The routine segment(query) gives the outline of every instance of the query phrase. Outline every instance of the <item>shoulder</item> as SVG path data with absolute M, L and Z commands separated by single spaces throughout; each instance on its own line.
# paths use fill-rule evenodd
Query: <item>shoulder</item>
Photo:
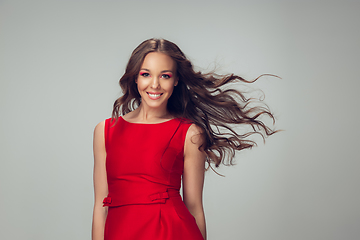
M 107 119 L 98 123 L 95 127 L 94 130 L 94 139 L 103 140 L 105 138 L 106 132 L 110 123 L 111 123 L 111 118 Z
M 105 127 L 105 121 L 107 120 L 104 120 L 96 125 L 94 130 L 93 143 L 94 154 L 96 154 L 104 152 L 105 146 L 105 135 L 104 131 Z
M 105 122 L 108 120 L 103 120 L 105 121 L 102 121 L 96 125 L 94 130 L 94 134 L 96 134 L 100 133 L 100 131 L 104 132 L 103 131 L 105 127 Z
M 204 133 L 204 130 L 199 126 L 194 123 L 191 123 L 191 124 L 188 130 L 187 135 L 192 136 L 190 137 Z
M 204 130 L 199 126 L 194 123 L 192 123 L 188 129 L 185 140 L 185 144 L 191 144 L 199 146 L 203 145 L 204 141 L 205 141 Z

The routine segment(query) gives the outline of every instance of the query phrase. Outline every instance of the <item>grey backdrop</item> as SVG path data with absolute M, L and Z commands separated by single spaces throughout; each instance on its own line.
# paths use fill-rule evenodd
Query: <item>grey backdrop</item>
M 359 118 L 358 105 L 360 40 L 359 13 L 360 5 L 358 1 L 171 1 L 34 1 L 1 0 L 0 5 L 0 98 L 1 102 L 0 147 L 1 154 L 0 177 L 0 239 L 76 239 L 81 240 L 90 239 L 93 198 L 92 179 L 92 140 L 93 128 L 97 123 L 110 116 L 113 102 L 120 94 L 118 83 L 131 52 L 141 41 L 153 37 L 162 37 L 177 43 L 197 67 L 206 70 L 218 66 L 220 72 L 234 72 L 252 80 L 262 73 L 272 73 L 281 76 L 282 80 L 268 77 L 260 79 L 252 88 L 262 88 L 266 96 L 265 100 L 277 117 L 277 127 L 286 130 L 269 138 L 265 145 L 261 141 L 256 149 L 237 154 L 235 167 L 221 167 L 218 171 L 227 177 L 222 178 L 210 171 L 205 176 L 204 201 L 207 221 L 208 239 L 287 240 L 317 240 L 360 239 L 359 148 Z

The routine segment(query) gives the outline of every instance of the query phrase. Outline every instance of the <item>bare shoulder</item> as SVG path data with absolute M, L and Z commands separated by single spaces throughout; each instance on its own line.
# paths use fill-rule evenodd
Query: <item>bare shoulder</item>
M 105 124 L 105 120 L 101 122 L 96 125 L 94 131 L 94 140 L 103 140 L 104 138 L 104 132 Z
M 201 146 L 204 142 L 205 141 L 204 130 L 199 126 L 195 124 L 192 124 L 189 128 L 186 135 L 185 141 L 185 145 L 192 145 Z
M 99 123 L 95 126 L 94 133 L 96 133 L 100 131 L 104 130 L 105 124 L 105 120 Z
M 193 123 L 193 125 L 192 123 L 188 130 L 187 135 L 193 136 L 198 134 L 202 134 L 204 131 L 201 127 Z
M 105 149 L 105 135 L 104 133 L 105 121 L 101 121 L 103 122 L 98 123 L 95 128 L 94 130 L 93 143 L 93 149 L 94 153 L 95 161 L 98 161 L 103 162 L 106 150 Z

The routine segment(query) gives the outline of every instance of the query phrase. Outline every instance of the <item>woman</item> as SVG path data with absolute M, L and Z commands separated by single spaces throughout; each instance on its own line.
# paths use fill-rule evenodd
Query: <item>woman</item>
M 257 133 L 264 137 L 275 133 L 260 120 L 258 116 L 267 115 L 273 118 L 272 114 L 264 106 L 249 107 L 250 101 L 241 92 L 234 90 L 220 90 L 222 86 L 233 81 L 247 81 L 236 75 L 221 76 L 213 74 L 204 74 L 194 71 L 192 65 L 179 48 L 173 43 L 163 39 L 149 39 L 140 44 L 133 52 L 127 65 L 125 73 L 119 81 L 124 94 L 114 104 L 112 118 L 99 123 L 94 130 L 94 179 L 95 199 L 92 230 L 93 240 L 132 239 L 182 239 L 191 240 L 206 239 L 205 219 L 202 201 L 202 194 L 204 178 L 205 162 L 214 163 L 216 167 L 222 163 L 231 166 L 235 151 L 252 147 L 255 143 L 245 138 L 252 134 Z M 251 126 L 253 130 L 247 133 L 239 134 L 232 130 L 232 124 Z M 179 194 L 182 177 L 183 201 Z

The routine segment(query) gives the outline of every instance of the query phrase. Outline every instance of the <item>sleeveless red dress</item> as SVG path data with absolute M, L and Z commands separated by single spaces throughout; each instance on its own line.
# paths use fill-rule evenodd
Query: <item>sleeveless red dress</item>
M 105 225 L 104 240 L 204 240 L 194 218 L 183 202 L 179 193 L 184 164 L 183 160 L 185 135 L 192 122 L 179 118 L 156 124 L 129 123 L 120 116 L 117 122 L 107 119 L 105 123 L 105 145 L 107 154 L 106 161 L 106 168 L 109 194 L 104 200 L 104 206 L 108 206 L 108 213 Z

